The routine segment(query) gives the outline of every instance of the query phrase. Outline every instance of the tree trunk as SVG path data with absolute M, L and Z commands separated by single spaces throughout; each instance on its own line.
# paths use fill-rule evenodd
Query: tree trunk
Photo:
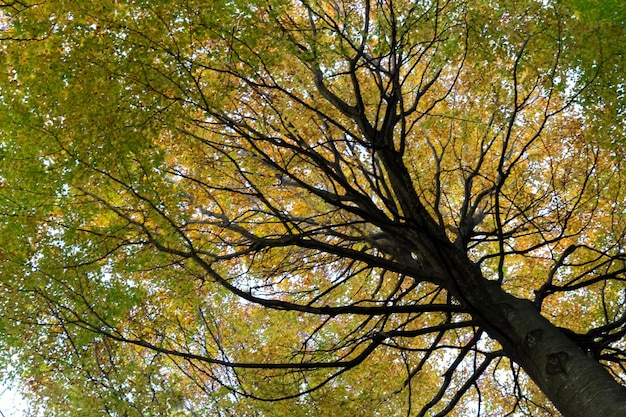
M 452 243 L 420 202 L 412 186 L 412 181 L 399 153 L 383 149 L 379 154 L 388 174 L 390 183 L 408 222 L 405 228 L 399 228 L 393 232 L 395 236 L 403 235 L 405 242 L 398 240 L 398 246 L 403 248 L 406 241 L 424 258 L 419 262 L 426 262 L 442 279 L 441 284 L 469 310 L 473 317 L 489 335 L 500 343 L 509 357 L 520 365 L 565 417 L 626 417 L 626 389 L 615 380 L 602 365 L 580 348 L 560 330 L 546 319 L 541 314 L 529 300 L 519 299 L 509 294 L 497 283 L 484 278 L 479 266 L 472 262 L 464 251 Z
M 535 306 L 530 301 L 514 297 L 503 290 L 499 284 L 485 279 L 482 275 L 479 268 L 463 255 L 465 266 L 463 274 L 460 263 L 460 250 L 455 254 L 449 253 L 446 258 L 450 261 L 446 268 L 454 282 L 455 289 L 451 292 L 461 299 L 473 313 L 473 317 L 485 328 L 489 335 L 500 343 L 510 358 L 519 364 L 565 417 L 626 417 L 626 388 L 616 382 L 603 366 L 580 348 L 560 330 L 541 315 Z M 455 251 L 452 247 L 446 252 Z

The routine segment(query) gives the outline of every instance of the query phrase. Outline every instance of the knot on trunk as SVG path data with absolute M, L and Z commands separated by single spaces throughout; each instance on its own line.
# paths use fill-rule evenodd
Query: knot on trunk
M 543 332 L 543 330 L 539 329 L 532 329 L 526 336 L 526 344 L 529 349 L 533 349 L 536 345 L 541 339 Z
M 548 355 L 546 365 L 546 372 L 548 375 L 567 374 L 566 369 L 566 365 L 570 355 L 565 352 L 559 352 Z

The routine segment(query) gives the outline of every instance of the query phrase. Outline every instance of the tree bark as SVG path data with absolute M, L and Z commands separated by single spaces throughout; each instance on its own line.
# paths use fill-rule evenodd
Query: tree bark
M 445 252 L 448 263 L 445 267 L 453 282 L 451 292 L 462 301 L 490 336 L 500 343 L 510 358 L 519 364 L 565 417 L 617 417 L 626 416 L 626 389 L 615 380 L 602 365 L 580 348 L 558 328 L 541 315 L 533 303 L 528 300 L 517 298 L 509 294 L 497 283 L 484 278 L 478 266 L 473 263 L 460 251 L 450 246 Z

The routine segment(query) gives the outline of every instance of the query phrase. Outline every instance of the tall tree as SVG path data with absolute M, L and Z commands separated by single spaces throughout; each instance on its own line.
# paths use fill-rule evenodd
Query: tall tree
M 0 82 L 1 272 L 2 354 L 46 415 L 272 415 L 532 415 L 621 416 L 626 414 L 625 192 L 623 188 L 624 14 L 617 3 L 602 8 L 591 2 L 512 1 L 294 0 L 225 1 L 59 2 L 4 1 L 0 7 L 2 78 Z

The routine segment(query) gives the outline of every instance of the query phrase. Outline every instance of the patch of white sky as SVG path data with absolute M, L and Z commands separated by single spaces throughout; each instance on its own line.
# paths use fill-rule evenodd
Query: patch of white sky
M 17 387 L 8 383 L 0 384 L 0 417 L 26 417 L 28 410 L 28 406 L 27 402 L 18 391 Z

